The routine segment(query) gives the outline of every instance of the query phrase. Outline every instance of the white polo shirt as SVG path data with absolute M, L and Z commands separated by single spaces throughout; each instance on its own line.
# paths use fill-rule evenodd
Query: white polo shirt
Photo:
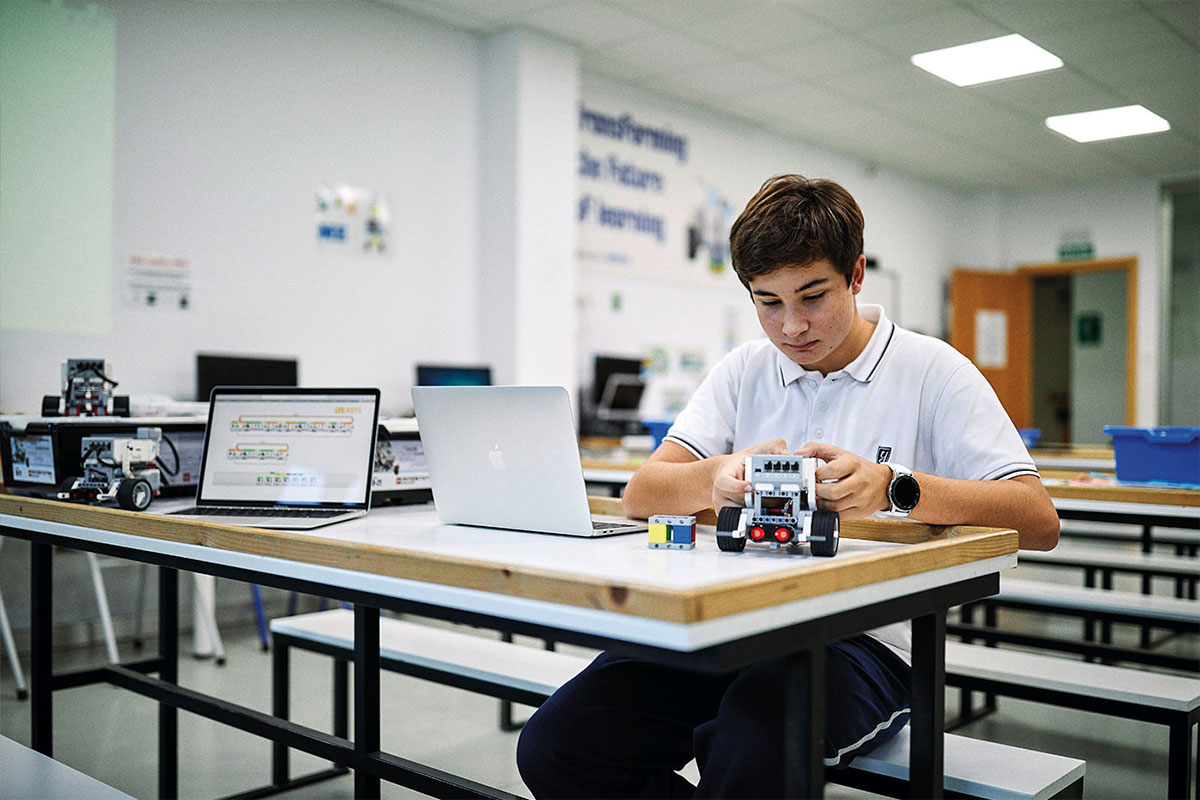
M 898 463 L 916 471 L 955 479 L 992 480 L 1039 474 L 1019 435 L 988 382 L 968 359 L 943 341 L 903 329 L 888 320 L 880 305 L 861 305 L 858 313 L 877 326 L 863 351 L 844 369 L 824 375 L 801 368 L 764 337 L 738 346 L 714 367 L 664 437 L 702 458 L 727 454 L 772 438 L 782 437 L 792 451 L 811 441 L 834 445 L 872 461 Z M 911 648 L 911 625 L 903 623 L 869 631 L 908 661 Z

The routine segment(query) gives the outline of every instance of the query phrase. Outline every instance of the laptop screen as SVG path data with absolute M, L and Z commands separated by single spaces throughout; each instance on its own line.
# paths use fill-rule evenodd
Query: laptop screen
M 341 506 L 367 506 L 378 416 L 378 390 L 255 389 L 219 387 L 212 392 L 198 504 Z

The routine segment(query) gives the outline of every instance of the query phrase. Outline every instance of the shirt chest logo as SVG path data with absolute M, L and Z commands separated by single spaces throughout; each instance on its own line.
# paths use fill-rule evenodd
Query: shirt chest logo
M 877 450 L 876 462 L 881 464 L 888 463 L 891 455 L 892 447 L 880 446 Z

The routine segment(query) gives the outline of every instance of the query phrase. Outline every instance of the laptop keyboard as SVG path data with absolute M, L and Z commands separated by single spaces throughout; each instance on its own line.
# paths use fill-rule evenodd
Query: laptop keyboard
M 604 522 L 592 520 L 592 524 L 593 530 L 604 530 L 622 527 L 630 523 L 620 523 Z
M 313 519 L 328 518 L 346 513 L 347 509 L 276 508 L 267 507 L 245 508 L 216 507 L 197 507 L 183 510 L 175 513 L 183 515 L 228 516 L 257 517 L 283 517 Z

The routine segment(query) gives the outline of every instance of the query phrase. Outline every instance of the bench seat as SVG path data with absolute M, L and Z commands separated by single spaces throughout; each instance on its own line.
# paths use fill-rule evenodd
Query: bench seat
M 132 796 L 6 737 L 0 736 L 0 795 L 6 798 L 38 798 L 42 800 L 75 800 L 82 798 L 101 800 L 132 800 Z
M 488 695 L 538 705 L 591 661 L 586 657 L 506 642 L 463 629 L 450 629 L 386 617 L 380 619 L 380 653 L 381 667 Z M 944 743 L 945 790 L 968 796 L 1006 800 L 1080 796 L 1085 762 L 947 734 Z M 343 662 L 353 657 L 354 615 L 350 609 L 334 609 L 272 620 L 270 626 L 277 648 L 295 647 L 329 654 Z M 909 736 L 907 727 L 901 735 L 869 757 L 859 756 L 847 770 L 827 770 L 827 780 L 901 797 L 907 795 Z M 287 675 L 274 674 L 274 681 L 287 680 Z
M 1146 553 L 1125 549 L 1061 543 L 1051 551 L 1021 551 L 1018 556 L 1018 564 L 1041 564 L 1137 574 L 1195 579 L 1200 578 L 1200 559 L 1190 558 L 1158 553 Z
M 980 602 L 1026 606 L 1047 609 L 1090 611 L 1136 623 L 1151 621 L 1165 624 L 1175 623 L 1200 630 L 1200 605 L 1192 600 L 1060 584 L 1051 582 L 1012 578 L 1001 578 L 999 593 Z M 1026 558 L 1023 552 L 1019 558 Z
M 1200 679 L 1080 661 L 1035 653 L 948 641 L 945 648 L 946 684 L 966 690 L 1019 698 L 1114 716 L 1162 724 L 1168 726 L 1168 797 L 1189 797 L 1189 785 L 1193 779 L 1191 731 L 1200 721 Z M 970 716 L 969 699 L 964 699 L 964 714 Z
M 508 696 L 504 689 L 545 699 L 586 666 L 591 660 L 580 656 L 518 645 L 460 630 L 384 617 L 380 619 L 380 655 L 383 666 L 391 671 L 412 674 L 418 671 L 457 676 L 473 683 L 498 687 L 492 696 Z M 338 649 L 348 658 L 353 654 L 354 615 L 350 609 L 333 609 L 271 620 L 270 627 L 272 634 L 292 637 Z
M 1085 761 L 947 733 L 944 742 L 944 791 L 948 794 L 997 800 L 1047 800 L 1051 798 L 1082 797 Z M 884 779 L 884 783 L 857 780 L 853 775 L 840 775 L 838 771 L 827 770 L 827 780 L 899 797 L 906 796 L 910 741 L 910 729 L 906 726 L 892 738 L 869 753 L 854 759 L 847 773 L 867 773 Z

